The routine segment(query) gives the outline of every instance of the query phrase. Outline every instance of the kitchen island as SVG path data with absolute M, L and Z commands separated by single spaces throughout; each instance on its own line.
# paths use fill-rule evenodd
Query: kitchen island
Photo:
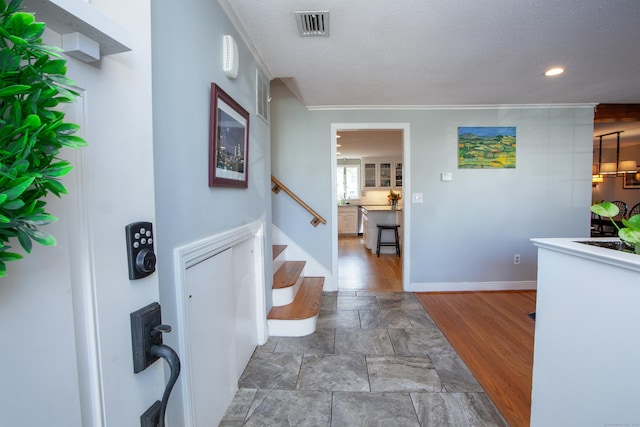
M 403 223 L 402 206 L 398 206 L 398 209 L 393 209 L 388 205 L 365 205 L 360 207 L 362 213 L 363 233 L 363 237 L 366 248 L 370 250 L 374 254 L 376 253 L 377 241 L 377 225 L 400 225 L 399 232 L 400 245 L 402 248 L 403 236 L 403 231 L 402 227 Z M 395 253 L 395 248 L 388 246 L 384 246 L 380 248 L 380 253 Z M 384 230 L 382 238 L 386 241 L 392 240 L 391 230 Z
M 575 426 L 640 425 L 640 407 L 638 403 L 638 385 L 640 381 L 639 344 L 640 330 L 639 314 L 640 288 L 640 255 L 579 243 L 581 241 L 614 241 L 618 239 L 563 238 L 531 239 L 538 248 L 538 266 L 534 353 L 532 385 L 531 427 L 562 426 Z

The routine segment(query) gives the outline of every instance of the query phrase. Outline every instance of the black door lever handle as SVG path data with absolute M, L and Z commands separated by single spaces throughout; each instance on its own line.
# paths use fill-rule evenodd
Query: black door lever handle
M 151 336 L 155 336 L 155 335 L 164 333 L 168 333 L 172 331 L 172 326 L 168 325 L 161 324 L 152 328 L 151 332 Z
M 176 352 L 170 347 L 164 344 L 155 344 L 149 350 L 152 355 L 157 356 L 166 361 L 170 368 L 170 377 L 165 387 L 161 404 L 159 417 L 160 421 L 159 427 L 165 427 L 165 416 L 168 400 L 171 392 L 178 378 L 180 371 L 180 361 Z

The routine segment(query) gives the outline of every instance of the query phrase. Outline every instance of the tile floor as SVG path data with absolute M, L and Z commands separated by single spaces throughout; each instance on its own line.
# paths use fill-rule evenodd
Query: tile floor
M 265 345 L 258 347 L 239 380 L 239 389 L 220 426 L 368 426 L 438 426 L 509 426 L 482 388 L 413 294 L 363 291 L 341 292 L 324 294 L 316 332 L 309 336 L 297 338 L 271 337 Z

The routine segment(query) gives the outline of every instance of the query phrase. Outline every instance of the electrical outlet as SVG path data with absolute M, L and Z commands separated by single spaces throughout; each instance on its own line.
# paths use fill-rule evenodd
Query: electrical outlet
M 520 264 L 520 254 L 514 254 L 513 263 L 516 264 Z

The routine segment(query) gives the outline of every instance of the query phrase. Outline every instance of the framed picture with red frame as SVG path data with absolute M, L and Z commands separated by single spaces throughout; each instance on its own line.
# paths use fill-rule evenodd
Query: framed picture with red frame
M 209 169 L 209 186 L 248 188 L 249 124 L 250 114 L 229 95 L 216 84 L 212 82 L 211 87 L 210 114 Z

